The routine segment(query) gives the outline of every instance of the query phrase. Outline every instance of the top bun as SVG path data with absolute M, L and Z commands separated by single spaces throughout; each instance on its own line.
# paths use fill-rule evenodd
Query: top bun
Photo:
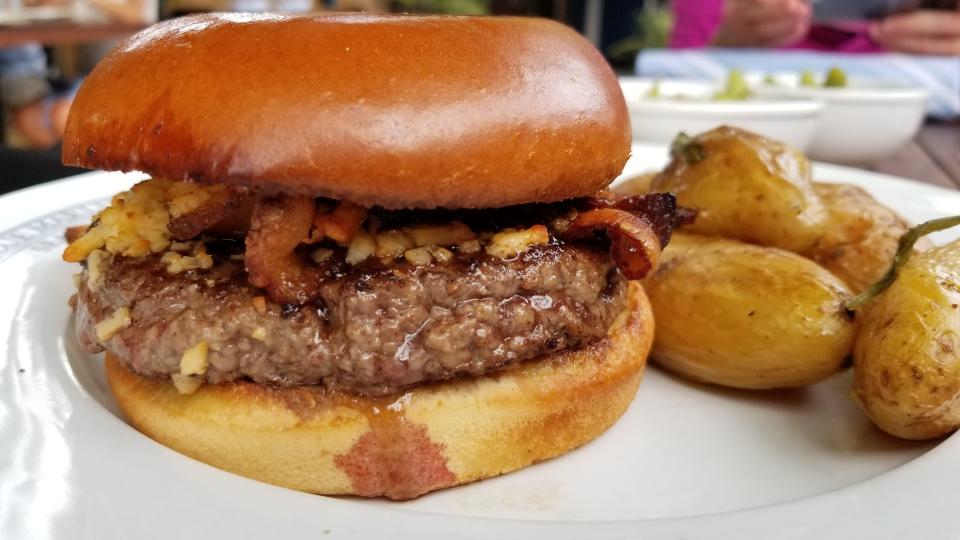
M 589 195 L 607 185 L 621 171 L 630 151 L 630 120 L 616 77 L 596 49 L 572 29 L 544 19 L 329 14 L 305 16 L 218 14 L 179 18 L 147 28 L 112 51 L 86 79 L 72 106 L 63 143 L 63 163 L 112 170 L 139 170 L 160 177 L 218 183 L 335 198 L 391 208 L 479 208 L 554 201 Z

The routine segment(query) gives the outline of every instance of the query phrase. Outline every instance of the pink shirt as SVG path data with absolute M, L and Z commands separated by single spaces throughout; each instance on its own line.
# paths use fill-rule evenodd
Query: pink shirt
M 714 34 L 721 23 L 723 0 L 673 0 L 671 4 L 674 18 L 674 25 L 669 44 L 670 48 L 701 48 L 710 46 Z M 806 49 L 841 52 L 877 52 L 883 50 L 868 37 L 866 25 L 848 26 L 842 28 L 814 25 L 804 40 L 784 48 L 793 49 Z

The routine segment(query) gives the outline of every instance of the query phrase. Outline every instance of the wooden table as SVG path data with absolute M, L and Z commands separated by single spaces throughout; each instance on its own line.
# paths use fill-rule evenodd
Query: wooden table
M 46 45 L 85 43 L 124 38 L 135 33 L 144 28 L 142 25 L 107 22 L 101 23 L 81 23 L 65 21 L 58 22 L 39 22 L 21 25 L 0 25 L 0 47 L 6 47 L 28 43 L 40 43 Z
M 866 168 L 879 172 L 903 177 L 952 189 L 960 189 L 960 120 L 950 122 L 932 122 L 925 125 L 912 143 L 895 154 Z

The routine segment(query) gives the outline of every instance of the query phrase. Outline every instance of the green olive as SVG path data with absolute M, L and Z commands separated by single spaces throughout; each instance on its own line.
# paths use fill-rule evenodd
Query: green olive
M 847 77 L 844 71 L 837 67 L 832 67 L 828 72 L 824 83 L 824 87 L 831 88 L 847 87 Z

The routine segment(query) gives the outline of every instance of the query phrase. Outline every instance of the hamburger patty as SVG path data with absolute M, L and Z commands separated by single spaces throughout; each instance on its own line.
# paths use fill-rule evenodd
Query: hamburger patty
M 102 266 L 103 278 L 95 292 L 88 286 L 86 269 L 78 293 L 77 330 L 80 340 L 91 353 L 107 348 L 132 370 L 146 376 L 168 376 L 178 372 L 182 353 L 203 340 L 209 345 L 208 366 L 203 378 L 212 384 L 246 377 L 257 382 L 291 385 L 318 384 L 368 394 L 384 394 L 425 381 L 436 381 L 464 375 L 481 375 L 542 354 L 580 346 L 601 339 L 625 305 L 627 283 L 604 250 L 569 244 L 534 247 L 516 259 L 504 260 L 486 255 L 417 267 L 401 262 L 385 266 L 371 263 L 324 282 L 317 303 L 292 308 L 267 301 L 265 310 L 252 299 L 264 293 L 248 284 L 242 264 L 222 258 L 209 270 L 167 274 L 157 255 L 138 259 L 117 257 Z M 129 309 L 131 324 L 99 342 L 94 326 L 124 306 Z

